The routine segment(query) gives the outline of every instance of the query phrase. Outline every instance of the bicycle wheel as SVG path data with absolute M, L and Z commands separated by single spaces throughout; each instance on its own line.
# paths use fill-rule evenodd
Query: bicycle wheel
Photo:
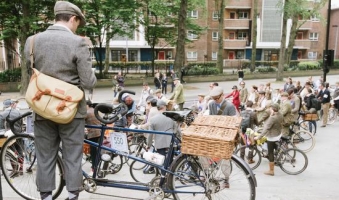
M 294 147 L 297 148 L 306 153 L 310 151 L 314 148 L 315 144 L 315 139 L 312 134 L 308 131 L 302 130 L 298 131 L 296 131 L 291 137 L 291 142 Z
M 338 116 L 337 109 L 335 108 L 330 108 L 328 114 L 328 119 L 327 124 L 333 124 L 337 119 L 337 114 Z
M 260 165 L 261 161 L 262 158 L 261 153 L 256 147 L 250 146 L 242 146 L 233 153 L 241 158 L 242 158 L 241 153 L 243 151 L 244 151 L 244 155 L 245 161 L 250 167 L 253 171 L 255 169 Z M 253 158 L 251 160 L 250 157 L 252 157 Z M 252 156 L 251 155 L 252 153 Z
M 299 122 L 298 126 L 301 127 L 298 129 L 308 131 L 314 136 L 315 135 L 317 130 L 316 125 L 316 121 L 308 121 L 302 120 L 304 121 Z
M 159 175 L 159 170 L 155 167 L 152 168 L 151 166 L 141 162 L 135 160 L 131 163 L 130 168 L 130 174 L 133 179 L 137 182 L 144 183 L 149 183 L 153 180 L 152 179 Z
M 279 157 L 278 160 L 280 168 L 286 173 L 290 175 L 296 175 L 301 173 L 307 168 L 308 164 L 308 159 L 305 153 L 298 149 L 292 148 L 291 148 L 283 151 Z
M 232 159 L 228 160 L 222 160 L 215 162 L 211 158 L 185 155 L 181 155 L 171 164 L 171 171 L 174 173 L 168 175 L 168 185 L 169 189 L 174 191 L 173 194 L 175 200 L 197 199 L 201 200 L 204 199 L 218 199 L 222 200 L 226 199 L 249 200 L 255 200 L 255 182 L 252 178 L 244 165 L 232 156 Z
M 37 189 L 36 183 L 37 161 L 35 154 L 34 137 L 26 134 L 21 134 L 10 137 L 4 144 L 1 150 L 1 167 L 4 176 L 7 182 L 11 187 L 14 191 L 22 197 L 29 200 L 41 199 L 39 191 Z M 62 162 L 59 156 L 57 159 L 55 172 L 56 176 L 56 189 L 52 193 L 54 200 L 58 197 L 62 191 L 64 186 L 63 173 Z

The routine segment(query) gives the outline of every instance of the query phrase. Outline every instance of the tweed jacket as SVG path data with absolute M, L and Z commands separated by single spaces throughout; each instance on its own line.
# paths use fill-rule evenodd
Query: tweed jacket
M 176 104 L 184 103 L 185 102 L 184 93 L 183 85 L 181 83 L 177 83 L 177 85 L 175 87 L 173 94 L 170 98 L 170 100 L 174 100 Z
M 155 131 L 159 131 L 171 133 L 177 133 L 178 131 L 178 125 L 172 119 L 167 117 L 160 112 L 156 115 L 150 118 L 149 123 L 150 123 L 149 128 L 149 130 Z M 149 134 L 148 139 L 148 146 L 150 147 L 152 144 L 152 140 L 154 137 L 154 145 L 156 149 L 168 148 L 170 145 L 171 140 L 171 136 L 170 135 L 156 134 Z
M 267 121 L 265 121 L 263 130 L 258 139 L 263 138 L 261 137 L 265 136 L 269 139 L 270 138 L 279 136 L 281 133 L 282 126 L 281 124 L 283 117 L 280 112 L 275 112 L 274 114 L 269 117 Z
M 92 66 L 89 49 L 83 37 L 74 34 L 65 27 L 55 25 L 50 27 L 45 31 L 36 35 L 34 42 L 34 67 L 45 74 L 53 77 L 89 90 L 93 89 L 96 83 L 96 78 L 94 73 L 91 68 Z M 82 118 L 86 117 L 87 112 L 85 98 L 85 96 L 79 104 L 78 110 L 75 118 Z M 24 51 L 28 69 L 30 68 L 30 43 L 32 36 L 27 39 Z M 38 120 L 40 117 L 37 117 Z
M 241 88 L 240 91 L 240 101 L 243 105 L 244 104 L 247 102 L 248 94 L 249 96 L 247 88 L 243 87 L 245 88 Z
M 292 107 L 290 101 L 288 100 L 286 100 L 282 102 L 281 101 L 280 108 L 279 112 L 282 114 L 283 118 L 283 126 L 287 127 L 288 126 L 294 121 L 294 115 L 290 112 L 292 111 Z

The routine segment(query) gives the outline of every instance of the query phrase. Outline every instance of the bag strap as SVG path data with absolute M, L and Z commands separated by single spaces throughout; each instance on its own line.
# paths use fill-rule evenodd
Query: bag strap
M 225 108 L 227 103 L 226 104 L 226 100 L 224 101 L 223 102 L 217 114 L 217 115 L 221 115 L 223 112 Z
M 30 43 L 30 55 L 31 69 L 35 68 L 34 67 L 34 44 L 35 36 L 37 35 L 34 35 L 31 40 Z

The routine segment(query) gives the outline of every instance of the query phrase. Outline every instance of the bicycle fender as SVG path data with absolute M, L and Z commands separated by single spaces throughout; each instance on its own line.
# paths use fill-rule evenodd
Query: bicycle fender
M 252 170 L 246 162 L 238 156 L 233 154 L 232 157 L 235 160 L 243 165 L 249 173 L 249 177 L 250 175 L 251 177 L 252 178 L 255 185 L 255 187 L 257 187 L 257 183 L 255 175 Z

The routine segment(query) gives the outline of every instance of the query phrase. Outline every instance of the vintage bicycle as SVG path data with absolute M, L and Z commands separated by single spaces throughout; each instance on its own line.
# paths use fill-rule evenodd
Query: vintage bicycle
M 121 96 L 125 93 L 135 94 L 129 91 L 122 91 L 119 95 L 120 104 L 113 106 L 109 104 L 98 104 L 95 108 L 95 115 L 102 123 L 102 125 L 86 125 L 87 128 L 96 128 L 101 130 L 101 135 L 98 143 L 93 142 L 88 140 L 84 140 L 85 143 L 98 148 L 97 158 L 95 164 L 93 176 L 90 176 L 83 170 L 83 185 L 86 192 L 97 193 L 97 187 L 113 187 L 117 188 L 144 191 L 149 193 L 149 199 L 162 199 L 166 197 L 172 197 L 177 200 L 188 199 L 239 199 L 254 200 L 256 195 L 256 179 L 252 171 L 246 163 L 237 156 L 233 155 L 229 160 L 220 160 L 216 162 L 213 158 L 182 154 L 178 155 L 173 162 L 171 159 L 173 155 L 176 142 L 176 135 L 168 132 L 149 131 L 110 127 L 106 125 L 112 123 L 127 113 L 127 107 L 121 100 Z M 40 196 L 35 185 L 36 167 L 37 167 L 35 154 L 31 152 L 31 158 L 29 162 L 25 157 L 28 153 L 25 148 L 24 142 L 34 144 L 34 134 L 20 133 L 15 133 L 15 135 L 7 140 L 3 146 L 0 156 L 1 160 L 1 165 L 4 176 L 9 185 L 21 196 L 26 199 L 40 199 Z M 127 132 L 136 132 L 152 134 L 164 134 L 171 137 L 171 143 L 167 154 L 163 164 L 158 164 L 130 154 L 120 149 L 120 147 L 125 148 L 127 144 L 126 138 L 121 134 L 113 134 L 112 144 L 116 143 L 120 145 L 113 147 L 109 147 L 103 146 L 104 130 L 109 130 Z M 133 181 L 117 180 L 113 175 L 109 175 L 104 178 L 97 178 L 100 171 L 98 165 L 101 160 L 108 159 L 101 155 L 102 150 L 110 152 L 119 156 L 123 156 L 141 163 L 152 166 L 158 170 L 159 174 L 146 183 L 141 183 Z M 56 188 L 53 192 L 53 198 L 57 198 L 60 194 L 65 184 L 63 177 L 65 170 L 60 155 L 57 155 L 56 162 Z M 31 114 L 26 112 L 20 117 L 10 121 L 11 127 L 18 120 Z M 178 118 L 182 117 L 179 111 L 172 113 L 172 119 Z M 17 176 L 10 177 L 11 172 L 20 172 Z M 227 178 L 229 187 L 224 184 Z

